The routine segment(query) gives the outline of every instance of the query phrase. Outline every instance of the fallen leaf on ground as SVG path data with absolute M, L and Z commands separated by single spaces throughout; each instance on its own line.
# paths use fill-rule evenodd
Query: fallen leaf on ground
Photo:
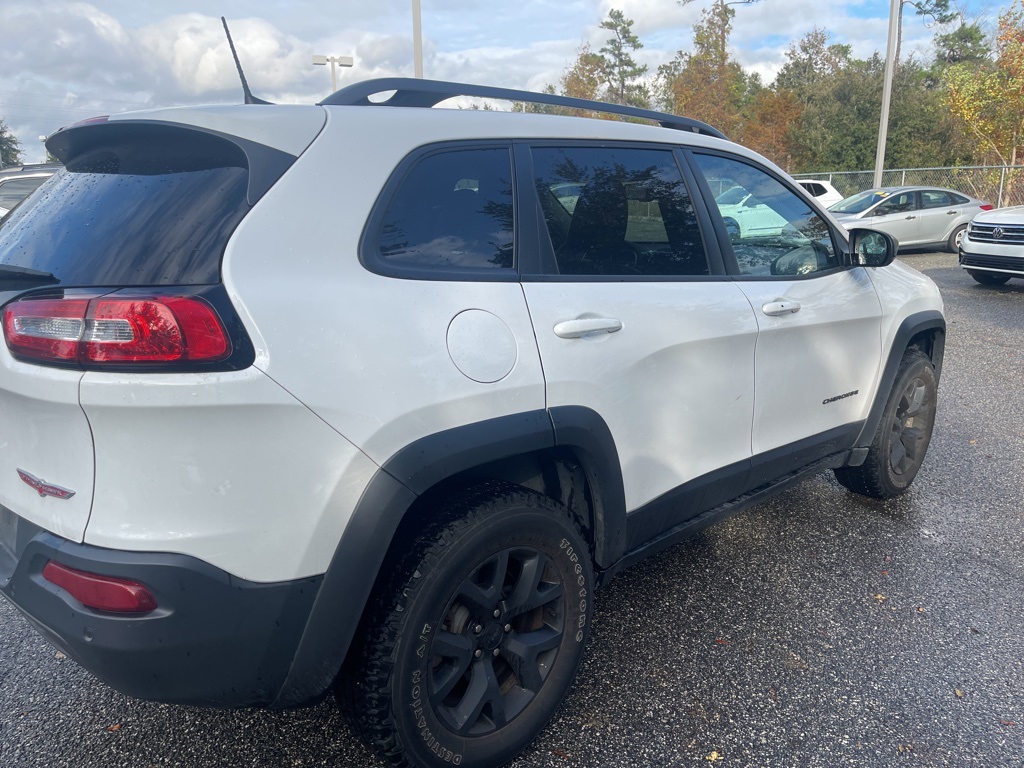
M 954 689 L 955 694 L 957 697 L 962 699 L 964 697 L 964 693 L 962 690 L 958 689 Z
M 1000 719 L 1000 724 L 1004 726 L 1014 726 L 1018 724 L 1014 721 L 1010 721 L 1002 719 Z
M 883 603 L 887 598 L 885 595 L 881 594 L 875 594 L 874 597 L 878 603 Z
M 723 760 L 725 758 L 716 751 L 712 751 L 710 754 L 705 757 L 706 760 L 712 763 Z
M 115 732 L 119 731 L 123 726 L 119 723 L 106 727 L 107 732 Z

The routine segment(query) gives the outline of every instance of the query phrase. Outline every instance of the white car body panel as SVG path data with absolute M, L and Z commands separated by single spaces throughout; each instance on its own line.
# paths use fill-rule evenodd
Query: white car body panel
M 753 306 L 759 328 L 755 366 L 756 376 L 752 450 L 756 455 L 841 426 L 865 419 L 873 401 L 871 397 L 880 372 L 881 342 L 881 307 L 866 269 L 860 268 L 800 280 L 782 281 L 742 281 L 737 284 Z M 766 315 L 762 308 L 770 302 L 796 303 L 797 311 L 776 316 Z
M 85 542 L 123 550 L 171 552 L 194 556 L 242 578 L 257 582 L 275 582 L 320 574 L 326 570 L 353 507 L 378 466 L 256 368 L 238 372 L 201 374 L 127 374 L 87 372 L 81 380 L 81 401 L 96 442 L 96 494 Z
M 534 322 L 547 384 L 548 406 L 580 405 L 592 408 L 604 418 L 613 436 L 621 463 L 627 511 L 632 511 L 681 484 L 720 467 L 749 458 L 754 376 L 753 365 L 757 326 L 749 304 L 733 282 L 661 282 L 524 283 Z M 599 332 L 575 339 L 558 338 L 552 329 L 560 322 L 593 315 L 621 320 L 623 329 L 612 333 Z
M 20 516 L 66 539 L 81 543 L 89 519 L 94 483 L 93 440 L 89 425 L 79 403 L 79 385 L 83 375 L 80 371 L 32 365 L 15 360 L 5 345 L 0 345 L 0 421 L 3 425 L 3 435 L 0 441 L 0 503 Z M 42 495 L 19 478 L 19 468 L 44 481 L 75 492 L 73 497 L 65 499 Z
M 257 365 L 379 464 L 419 438 L 475 421 L 544 408 L 544 384 L 532 328 L 521 286 L 516 282 L 406 280 L 372 274 L 359 262 L 358 251 L 364 224 L 379 190 L 403 156 L 431 136 L 374 136 L 375 130 L 399 133 L 397 123 L 385 120 L 379 127 L 360 120 L 356 126 L 336 125 L 326 132 L 258 204 L 259 214 L 247 217 L 235 232 L 223 262 L 224 281 L 257 347 Z M 503 321 L 500 325 L 479 324 L 477 338 L 460 335 L 459 344 L 485 352 L 508 341 L 502 323 L 516 343 L 510 372 L 495 382 L 480 382 L 466 375 L 449 356 L 449 325 L 466 309 L 482 309 Z M 389 148 L 387 158 L 360 149 L 377 142 Z M 282 312 L 281 295 L 302 297 L 290 311 Z M 279 260 L 280 254 L 292 254 L 285 269 L 266 263 Z M 359 183 L 338 184 L 340 178 L 359 179 Z

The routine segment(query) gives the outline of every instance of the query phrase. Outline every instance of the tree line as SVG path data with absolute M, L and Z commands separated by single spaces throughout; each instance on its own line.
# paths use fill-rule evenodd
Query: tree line
M 614 8 L 600 26 L 611 33 L 605 45 L 595 52 L 589 44 L 581 45 L 574 60 L 545 92 L 666 111 L 705 121 L 793 173 L 868 169 L 874 166 L 884 73 L 884 58 L 877 50 L 869 59 L 854 59 L 850 46 L 832 42 L 828 32 L 817 27 L 790 45 L 782 67 L 772 84 L 764 84 L 757 73 L 745 71 L 729 50 L 736 10 L 760 0 L 712 0 L 693 27 L 692 45 L 652 72 L 633 55 L 644 45 L 632 29 L 633 21 Z M 936 24 L 932 59 L 896 58 L 885 166 L 893 168 L 1016 164 L 1020 156 L 1024 125 L 1024 0 L 1016 0 L 999 16 L 996 30 L 990 35 L 976 22 L 970 23 L 950 7 L 950 0 L 902 0 L 900 20 L 906 8 Z M 580 110 L 529 104 L 517 108 L 535 112 L 589 114 Z M 701 0 L 677 0 L 681 6 Z

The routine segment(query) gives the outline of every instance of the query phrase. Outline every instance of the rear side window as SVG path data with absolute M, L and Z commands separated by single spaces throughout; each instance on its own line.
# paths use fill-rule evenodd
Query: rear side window
M 551 240 L 559 275 L 653 276 L 685 276 L 708 275 L 709 269 L 695 211 L 672 151 L 624 147 L 536 147 L 532 149 L 537 194 Z
M 0 181 L 0 208 L 12 208 L 29 194 L 41 185 L 49 177 L 16 178 L 4 181 Z
M 439 151 L 420 158 L 403 177 L 388 204 L 377 232 L 375 256 L 390 266 L 448 270 L 511 269 L 514 265 L 512 166 L 509 148 L 480 148 Z
M 943 191 L 933 190 L 923 190 L 921 193 L 921 207 L 924 209 L 941 207 L 945 207 L 955 204 L 949 194 Z
M 111 132 L 117 139 L 105 144 L 102 138 L 68 161 L 65 169 L 0 223 L 0 263 L 53 273 L 63 286 L 203 285 L 219 283 L 221 258 L 229 236 L 249 209 L 247 200 L 248 172 L 245 154 L 229 141 L 203 133 L 163 127 L 159 131 L 142 128 L 130 134 Z

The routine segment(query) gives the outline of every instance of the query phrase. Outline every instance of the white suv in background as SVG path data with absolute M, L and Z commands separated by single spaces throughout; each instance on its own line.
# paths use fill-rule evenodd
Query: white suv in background
M 555 712 L 576 674 L 593 621 L 594 590 L 622 568 L 810 474 L 832 469 L 846 488 L 880 499 L 904 492 L 921 468 L 933 426 L 946 327 L 939 292 L 927 277 L 893 260 L 896 244 L 887 234 L 841 227 L 783 171 L 704 124 L 680 117 L 541 94 L 420 80 L 390 79 L 352 85 L 314 106 L 255 105 L 162 109 L 88 121 L 54 134 L 46 145 L 67 167 L 0 224 L 0 419 L 0 589 L 49 640 L 109 684 L 132 696 L 193 705 L 301 706 L 334 689 L 384 757 L 395 765 L 502 765 L 528 744 Z M 428 108 L 456 95 L 531 101 L 653 120 L 661 126 L 547 115 Z M 739 185 L 784 224 L 764 231 L 730 232 L 712 191 Z
M 1024 205 L 980 212 L 970 223 L 959 247 L 959 263 L 978 283 L 984 285 L 1002 285 L 1012 278 L 1024 278 Z
M 835 188 L 830 181 L 821 179 L 800 179 L 796 182 L 802 187 L 822 205 L 827 208 L 836 203 L 844 199 L 844 198 Z

